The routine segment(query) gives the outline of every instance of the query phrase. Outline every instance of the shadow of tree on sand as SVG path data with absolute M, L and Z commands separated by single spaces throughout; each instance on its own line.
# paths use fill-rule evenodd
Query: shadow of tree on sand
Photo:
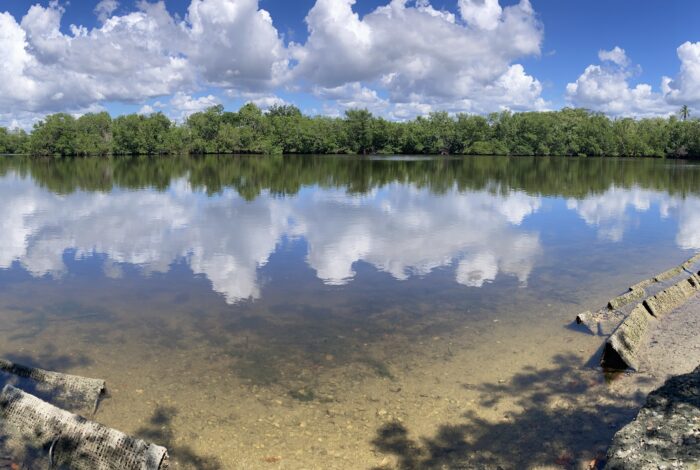
M 565 469 L 602 469 L 605 463 L 605 452 L 615 432 L 634 416 L 637 406 L 643 399 L 641 392 L 626 398 L 617 397 L 606 386 L 604 377 L 599 370 L 582 368 L 580 358 L 572 355 L 560 355 L 555 358 L 556 367 L 542 370 L 527 368 L 504 384 L 462 385 L 466 390 L 479 393 L 478 405 L 499 413 L 497 419 L 487 419 L 480 417 L 476 410 L 466 410 L 451 423 L 441 425 L 434 436 L 415 438 L 402 423 L 388 423 L 379 428 L 372 444 L 382 453 L 395 456 L 398 469 L 524 469 L 544 466 Z
M 221 464 L 219 460 L 213 457 L 208 457 L 197 455 L 189 446 L 179 446 L 175 444 L 174 434 L 171 425 L 172 421 L 177 414 L 177 409 L 173 407 L 158 406 L 146 426 L 136 431 L 137 436 L 149 442 L 166 447 L 170 456 L 171 462 L 171 467 L 173 467 L 172 462 L 177 463 L 177 468 L 204 470 L 219 470 L 224 468 Z

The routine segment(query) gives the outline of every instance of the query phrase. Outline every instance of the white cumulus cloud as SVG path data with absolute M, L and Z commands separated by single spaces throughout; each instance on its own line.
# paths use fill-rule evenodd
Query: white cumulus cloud
M 598 54 L 599 59 L 604 62 L 608 61 L 623 67 L 629 65 L 630 61 L 626 54 L 625 50 L 617 46 L 610 50 L 600 50 Z
M 662 81 L 662 90 L 667 101 L 676 105 L 688 104 L 696 107 L 700 107 L 700 42 L 693 43 L 686 42 L 677 48 L 677 53 L 678 57 L 681 62 L 681 67 L 678 76 L 674 79 L 664 77 Z
M 178 119 L 183 119 L 194 113 L 199 112 L 216 105 L 220 102 L 215 96 L 211 95 L 203 96 L 195 98 L 182 92 L 177 92 L 170 101 L 171 113 Z
M 268 12 L 258 7 L 258 0 L 192 0 L 188 10 L 187 21 L 187 35 L 191 46 L 185 50 L 193 65 L 202 71 L 204 79 L 209 83 L 220 86 L 255 91 L 268 88 L 280 82 L 285 76 L 288 66 L 286 50 Z
M 566 97 L 570 104 L 617 116 L 621 115 L 642 117 L 649 116 L 669 115 L 677 111 L 680 105 L 686 104 L 692 107 L 700 107 L 700 42 L 696 43 L 686 42 L 676 49 L 681 65 L 677 78 L 662 77 L 658 90 L 646 83 L 632 84 L 636 69 L 624 50 L 617 46 L 611 50 L 600 50 L 599 58 L 603 64 L 593 64 L 588 66 L 576 81 L 568 84 L 566 90 Z
M 72 24 L 65 33 L 64 6 L 56 2 L 32 5 L 21 19 L 0 12 L 0 49 L 4 55 L 0 68 L 0 109 L 11 111 L 1 116 L 4 123 L 24 113 L 23 122 L 30 122 L 42 114 L 61 111 L 79 113 L 105 102 L 139 103 L 146 112 L 147 101 L 160 97 L 180 102 L 183 97 L 217 89 L 227 96 L 252 96 L 251 100 L 266 106 L 282 102 L 276 96 L 284 88 L 309 92 L 325 102 L 324 107 L 338 112 L 351 107 L 366 107 L 377 113 L 401 119 L 433 110 L 484 112 L 502 109 L 542 109 L 547 105 L 541 97 L 542 85 L 517 62 L 522 58 L 539 54 L 544 32 L 528 0 L 503 8 L 497 0 L 454 0 L 460 15 L 434 8 L 428 0 L 391 0 L 361 18 L 353 9 L 355 0 L 317 0 L 306 17 L 310 37 L 302 44 L 285 45 L 269 13 L 260 7 L 260 0 L 191 0 L 183 18 L 170 14 L 164 1 L 136 3 L 136 11 L 130 11 L 117 0 L 100 0 L 93 10 L 99 21 L 95 28 Z M 184 114 L 196 104 L 182 103 Z
M 189 94 L 207 85 L 246 90 L 259 90 L 271 87 L 287 70 L 286 51 L 267 12 L 258 8 L 258 0 L 193 0 L 184 19 L 171 16 L 163 2 L 137 2 L 138 10 L 120 16 L 113 14 L 119 5 L 117 1 L 103 0 L 95 9 L 101 24 L 93 29 L 72 25 L 68 34 L 62 32 L 61 24 L 64 8 L 54 1 L 47 6 L 33 5 L 19 21 L 8 13 L 0 13 L 0 50 L 4 54 L 0 66 L 0 109 L 12 110 L 12 114 L 31 113 L 39 114 L 59 111 L 78 112 L 106 101 L 137 102 L 160 96 L 173 96 L 174 101 L 182 101 L 179 94 Z M 197 103 L 181 103 L 186 112 Z
M 119 2 L 116 0 L 100 0 L 94 10 L 94 12 L 100 22 L 106 21 L 114 12 L 119 6 Z
M 469 24 L 477 28 L 488 30 L 496 29 L 502 13 L 502 9 L 498 0 L 459 0 L 459 8 L 462 18 Z
M 59 111 L 81 113 L 109 102 L 134 103 L 148 111 L 152 99 L 180 101 L 182 96 L 237 96 L 266 107 L 281 103 L 282 91 L 307 93 L 322 101 L 322 108 L 335 115 L 350 107 L 365 107 L 378 114 L 398 120 L 438 110 L 480 113 L 509 109 L 517 111 L 547 109 L 542 82 L 527 72 L 521 61 L 540 54 L 545 30 L 529 0 L 503 5 L 497 0 L 452 0 L 451 11 L 437 9 L 427 0 L 388 0 L 362 17 L 355 9 L 356 0 L 316 0 L 306 16 L 308 39 L 287 45 L 261 0 L 190 0 L 183 18 L 170 13 L 164 0 L 129 2 L 99 0 L 93 10 L 98 20 L 96 27 L 64 24 L 65 8 L 77 8 L 68 2 L 31 5 L 22 17 L 0 12 L 0 125 L 17 122 L 26 127 L 44 114 Z M 700 108 L 700 42 L 686 42 L 677 48 L 680 71 L 661 78 L 659 86 L 635 82 L 636 68 L 622 46 L 599 50 L 600 64 L 590 64 L 577 79 L 566 85 L 567 103 L 615 115 L 667 115 L 683 104 Z M 183 103 L 182 117 L 197 103 Z
M 425 0 L 411 6 L 407 0 L 393 0 L 361 18 L 353 9 L 354 0 L 318 0 L 306 18 L 310 37 L 305 44 L 291 44 L 291 55 L 298 64 L 292 72 L 294 77 L 312 82 L 320 89 L 333 90 L 348 86 L 359 86 L 371 90 L 374 84 L 385 90 L 391 103 L 397 107 L 397 114 L 419 109 L 442 109 L 481 112 L 508 107 L 514 109 L 536 109 L 546 106 L 540 95 L 542 87 L 538 80 L 526 74 L 522 65 L 513 62 L 521 58 L 539 54 L 543 31 L 528 0 L 523 0 L 516 5 L 503 8 L 494 0 L 472 0 L 459 2 L 462 23 L 451 14 L 437 11 Z
M 19 23 L 8 13 L 0 14 L 0 49 L 5 54 L 0 69 L 0 107 L 20 112 L 41 113 L 63 111 L 79 111 L 104 101 L 121 101 L 130 102 L 153 96 L 170 94 L 179 88 L 194 83 L 194 75 L 186 60 L 177 53 L 177 27 L 162 3 L 152 4 L 143 3 L 143 9 L 124 16 L 108 18 L 101 27 L 88 31 L 83 28 L 73 28 L 73 35 L 65 35 L 59 30 L 63 9 L 53 2 L 48 7 L 33 5 Z

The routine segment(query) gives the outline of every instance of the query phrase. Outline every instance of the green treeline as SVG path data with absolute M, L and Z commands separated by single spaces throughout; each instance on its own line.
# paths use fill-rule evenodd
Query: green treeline
M 476 156 L 469 157 L 377 158 L 324 156 L 254 156 L 203 155 L 199 156 L 144 156 L 109 158 L 41 158 L 22 156 L 0 158 L 0 177 L 8 175 L 29 178 L 48 190 L 62 194 L 78 191 L 111 191 L 118 188 L 127 189 L 151 188 L 165 192 L 176 180 L 185 180 L 193 189 L 213 194 L 232 189 L 251 201 L 264 192 L 281 196 L 297 194 L 304 187 L 338 188 L 352 193 L 363 194 L 390 184 L 410 184 L 438 194 L 454 190 L 503 192 L 518 190 L 534 195 L 579 198 L 602 193 L 612 188 L 640 188 L 684 196 L 700 193 L 700 165 L 682 160 L 664 161 L 656 159 L 582 158 Z
M 700 120 L 669 118 L 634 119 L 630 118 L 611 119 L 602 114 L 571 108 L 551 112 L 499 113 L 483 116 L 437 112 L 405 122 L 393 122 L 374 116 L 366 110 L 348 110 L 343 118 L 304 116 L 295 106 L 276 106 L 265 112 L 253 104 L 247 104 L 236 112 L 227 112 L 219 105 L 191 115 L 181 124 L 175 123 L 159 112 L 147 116 L 134 114 L 112 119 L 108 113 L 87 114 L 78 118 L 62 113 L 50 115 L 35 125 L 30 134 L 0 128 L 0 153 L 18 153 L 47 156 L 100 155 L 207 154 L 219 153 L 304 154 L 430 154 L 608 156 L 700 157 Z

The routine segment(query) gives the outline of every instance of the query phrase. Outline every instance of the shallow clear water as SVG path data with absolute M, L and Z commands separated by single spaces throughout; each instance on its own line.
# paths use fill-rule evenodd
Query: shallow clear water
M 544 158 L 459 158 L 249 157 L 213 156 L 204 158 L 167 158 L 50 160 L 3 158 L 0 170 L 0 355 L 26 364 L 106 379 L 110 392 L 96 418 L 103 423 L 169 446 L 177 468 L 399 468 L 486 467 L 524 468 L 546 465 L 570 467 L 593 460 L 632 411 L 642 394 L 606 382 L 594 365 L 601 341 L 570 325 L 577 311 L 596 308 L 634 282 L 680 262 L 700 247 L 700 166 L 678 161 Z

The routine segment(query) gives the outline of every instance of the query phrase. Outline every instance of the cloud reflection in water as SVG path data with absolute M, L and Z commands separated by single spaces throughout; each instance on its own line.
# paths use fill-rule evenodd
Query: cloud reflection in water
M 249 203 L 231 189 L 212 197 L 192 189 L 185 180 L 174 181 L 166 192 L 146 190 L 104 193 L 80 191 L 65 195 L 59 195 L 39 187 L 30 180 L 9 174 L 0 181 L 2 231 L 0 235 L 0 268 L 9 268 L 15 261 L 34 276 L 61 276 L 68 271 L 63 257 L 68 249 L 79 259 L 102 253 L 109 258 L 104 265 L 105 275 L 120 277 L 120 264 L 138 265 L 145 274 L 168 271 L 173 262 L 185 259 L 194 273 L 205 275 L 228 302 L 261 297 L 258 268 L 266 264 L 284 238 L 305 239 L 308 246 L 307 261 L 320 280 L 329 285 L 345 285 L 355 277 L 354 262 L 363 261 L 399 280 L 427 274 L 439 267 L 455 266 L 455 280 L 463 285 L 477 287 L 494 280 L 499 273 L 513 275 L 524 285 L 541 250 L 539 235 L 518 227 L 526 217 L 537 212 L 541 205 L 540 199 L 518 191 L 503 195 L 482 191 L 459 192 L 455 189 L 439 194 L 410 185 L 391 184 L 362 195 L 349 194 L 341 190 L 306 188 L 295 196 L 282 198 L 264 194 Z
M 542 209 L 542 199 L 519 191 L 506 192 L 449 190 L 439 194 L 408 184 L 392 183 L 359 195 L 340 190 L 306 187 L 294 196 L 276 197 L 266 193 L 248 202 L 231 188 L 213 196 L 192 189 L 186 179 L 175 180 L 166 191 L 141 190 L 135 191 L 117 190 L 110 193 L 79 191 L 66 195 L 58 195 L 12 173 L 0 180 L 0 226 L 0 268 L 10 268 L 15 261 L 34 276 L 63 276 L 68 270 L 63 258 L 68 250 L 79 260 L 99 253 L 108 256 L 103 268 L 107 276 L 119 278 L 122 264 L 138 265 L 145 274 L 169 271 L 172 264 L 184 259 L 194 273 L 204 275 L 228 302 L 261 297 L 259 271 L 285 239 L 304 239 L 307 245 L 306 262 L 326 285 L 346 285 L 355 277 L 354 263 L 365 262 L 399 280 L 426 275 L 441 267 L 453 268 L 455 281 L 465 286 L 480 287 L 502 274 L 514 276 L 524 286 L 543 250 L 539 232 L 523 229 L 522 222 Z M 630 224 L 630 210 L 640 214 L 658 208 L 660 218 L 678 217 L 677 245 L 682 249 L 700 248 L 700 200 L 696 197 L 674 197 L 664 193 L 636 188 L 624 189 L 613 187 L 601 194 L 567 201 L 567 209 L 574 211 L 606 241 L 620 242 Z

